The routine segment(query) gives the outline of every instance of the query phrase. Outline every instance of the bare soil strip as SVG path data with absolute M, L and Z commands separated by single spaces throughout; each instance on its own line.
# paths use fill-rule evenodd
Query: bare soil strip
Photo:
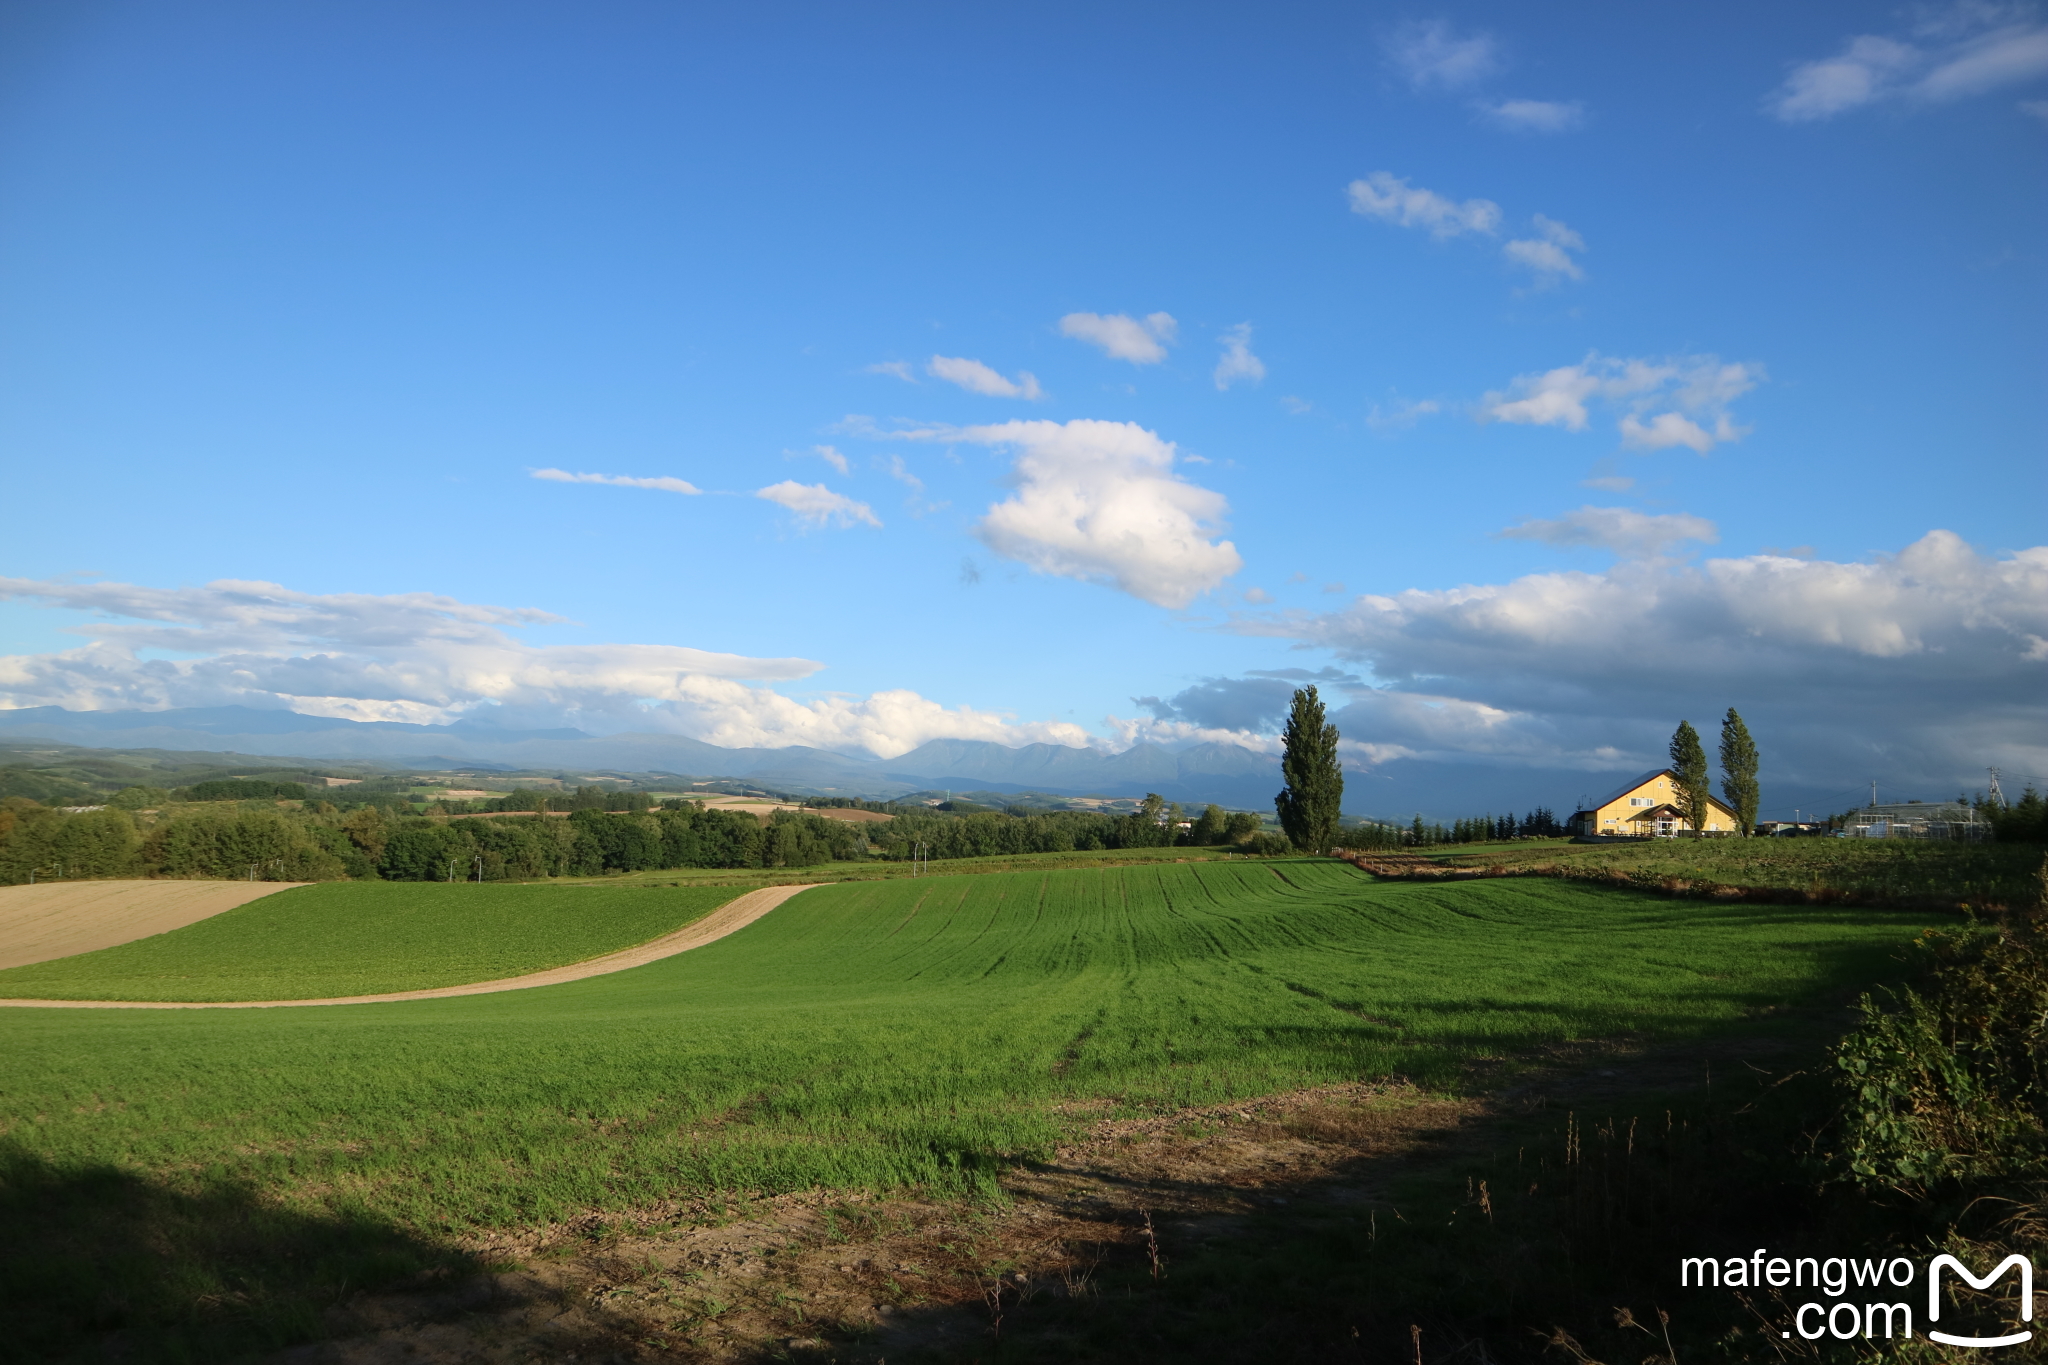
M 59 882 L 0 888 L 0 969 L 28 965 L 106 948 L 177 929 L 271 894 L 305 884 L 283 882 L 148 880 L 136 879 Z
M 762 888 L 743 895 L 681 929 L 647 943 L 581 962 L 517 977 L 479 983 L 383 994 L 316 999 L 218 1002 L 95 1001 L 68 1000 L 0 999 L 0 1006 L 72 1009 L 237 1009 L 389 1003 L 506 992 L 569 982 L 637 967 L 702 946 L 742 929 L 813 884 Z

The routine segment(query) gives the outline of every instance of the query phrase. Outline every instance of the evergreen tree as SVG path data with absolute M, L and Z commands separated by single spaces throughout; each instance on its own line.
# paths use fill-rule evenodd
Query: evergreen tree
M 1726 713 L 1721 732 L 1719 756 L 1723 776 L 1721 786 L 1724 797 L 1737 814 L 1739 831 L 1746 837 L 1754 829 L 1760 803 L 1760 790 L 1757 776 L 1759 763 L 1758 751 L 1739 713 L 1732 706 Z
M 1283 739 L 1282 769 L 1287 786 L 1276 798 L 1277 817 L 1295 848 L 1312 853 L 1326 853 L 1332 845 L 1340 811 L 1343 783 L 1338 750 L 1339 731 L 1327 722 L 1315 685 L 1295 691 Z
M 1678 791 L 1675 804 L 1681 816 L 1695 833 L 1703 829 L 1710 810 L 1711 789 L 1709 765 L 1699 735 L 1689 722 L 1683 720 L 1669 743 L 1670 764 Z

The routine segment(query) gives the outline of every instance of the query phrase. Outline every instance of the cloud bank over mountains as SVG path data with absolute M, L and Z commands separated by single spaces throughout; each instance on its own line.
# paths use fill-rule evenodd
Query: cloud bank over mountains
M 0 701 L 92 711 L 248 706 L 353 720 L 575 727 L 596 734 L 658 731 L 731 748 L 801 745 L 887 759 L 942 738 L 1122 751 L 1140 744 L 1229 744 L 1270 756 L 1291 690 L 1314 681 L 1333 704 L 1351 764 L 1365 769 L 1407 760 L 1606 772 L 1654 763 L 1677 716 L 1711 724 L 1731 704 L 1751 718 L 1781 776 L 1819 787 L 1847 786 L 1876 774 L 1960 782 L 1990 763 L 2020 774 L 2048 771 L 2048 546 L 1987 556 L 1947 531 L 1933 531 L 1896 554 L 1857 564 L 1763 554 L 1689 562 L 1663 557 L 1670 545 L 1714 538 L 1704 519 L 1590 507 L 1506 533 L 1557 545 L 1614 549 L 1624 557 L 1606 572 L 1541 572 L 1498 584 L 1362 595 L 1335 611 L 1243 614 L 1230 627 L 1243 635 L 1281 640 L 1339 663 L 1191 680 L 1173 695 L 1133 697 L 1134 716 L 1105 716 L 1102 732 L 936 703 L 908 689 L 795 699 L 767 684 L 803 681 L 824 666 L 804 658 L 752 658 L 667 644 L 527 645 L 510 632 L 564 622 L 549 611 L 472 604 L 433 594 L 304 594 L 269 583 L 223 581 L 195 589 L 0 578 L 0 596 L 100 615 L 78 649 L 0 658 Z M 1011 423 L 955 435 L 1019 448 L 1019 494 L 987 536 L 1074 575 L 1119 574 L 1167 599 L 1169 560 L 1118 557 L 1119 498 L 1156 511 L 1157 481 L 1187 527 L 1217 508 L 1170 478 L 1171 446 L 1128 424 Z M 1032 486 L 1077 460 L 1101 472 L 1099 519 Z M 1195 576 L 1237 564 L 1235 549 L 1195 538 L 1183 543 Z
M 1241 618 L 1238 630 L 1292 641 L 1367 668 L 1378 686 L 1357 691 L 1338 724 L 1393 757 L 1476 759 L 1607 769 L 1655 755 L 1678 716 L 1707 723 L 1733 704 L 1775 742 L 1774 762 L 1819 785 L 1847 785 L 1878 772 L 1961 780 L 1993 763 L 2022 773 L 2048 771 L 2048 720 L 2038 702 L 2048 686 L 2048 546 L 1994 559 L 1946 531 L 1933 531 L 1894 555 L 1854 564 L 1762 554 L 1692 563 L 1626 558 L 1604 573 L 1535 573 L 1504 584 L 1362 595 L 1340 611 Z M 1569 541 L 1577 533 L 1655 549 L 1673 537 L 1701 538 L 1707 528 L 1585 517 L 1583 512 L 1531 533 Z

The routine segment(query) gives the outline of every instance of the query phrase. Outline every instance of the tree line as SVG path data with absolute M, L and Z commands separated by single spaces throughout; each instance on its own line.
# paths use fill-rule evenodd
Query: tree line
M 668 800 L 651 809 L 644 793 L 605 793 L 587 788 L 569 799 L 584 803 L 564 818 L 534 809 L 452 818 L 445 812 L 423 816 L 373 800 L 342 805 L 314 799 L 294 808 L 223 801 L 170 807 L 152 820 L 134 801 L 111 801 L 102 809 L 70 813 L 20 797 L 0 799 L 0 883 L 121 876 L 312 881 L 343 879 L 498 881 L 668 869 L 805 867 L 850 860 L 950 859 L 1038 852 L 1233 844 L 1261 853 L 1285 852 L 1288 844 L 1261 830 L 1258 816 L 1210 805 L 1193 817 L 1155 793 L 1128 816 L 1086 812 L 952 814 L 912 807 L 885 824 L 836 820 L 795 810 L 777 810 L 765 823 L 750 813 L 706 807 L 696 801 Z

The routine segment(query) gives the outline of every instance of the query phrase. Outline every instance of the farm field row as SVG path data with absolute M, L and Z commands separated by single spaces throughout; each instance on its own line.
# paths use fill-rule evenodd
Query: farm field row
M 987 1188 L 995 1171 L 1062 1138 L 1081 1108 L 1143 1113 L 1367 1077 L 1403 1075 L 1431 1087 L 1456 1087 L 1469 1064 L 1583 1037 L 1671 1039 L 1740 1027 L 1758 1012 L 1887 976 L 1924 917 L 1901 912 L 1701 904 L 1536 879 L 1432 885 L 1379 882 L 1336 862 L 1231 860 L 841 884 L 805 892 L 739 934 L 681 956 L 610 976 L 508 995 L 332 1009 L 167 1013 L 20 1010 L 1 1018 L 0 1121 L 14 1150 L 52 1170 L 121 1169 L 173 1184 L 218 1180 L 303 1210 L 359 1209 L 419 1230 L 530 1222 L 698 1191 L 920 1186 L 937 1191 Z M 541 888 L 563 896 L 562 912 L 652 936 L 642 898 L 671 905 L 674 891 Z

